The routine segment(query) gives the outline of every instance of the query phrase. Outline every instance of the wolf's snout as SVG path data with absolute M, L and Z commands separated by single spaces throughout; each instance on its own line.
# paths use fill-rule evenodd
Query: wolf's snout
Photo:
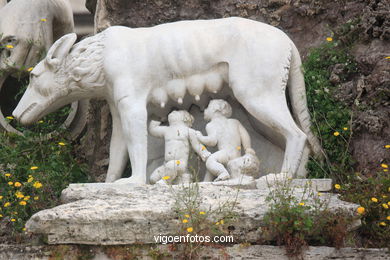
M 21 114 L 17 113 L 17 109 L 16 109 L 12 112 L 12 116 L 15 117 L 13 118 L 19 122 L 20 120 L 20 115 Z
M 37 105 L 37 103 L 35 102 L 31 104 L 27 107 L 25 106 L 21 106 L 23 105 L 22 100 L 21 100 L 18 105 L 15 109 L 12 114 L 15 119 L 19 122 L 23 124 L 30 124 L 35 120 L 34 115 L 32 115 L 33 110 Z

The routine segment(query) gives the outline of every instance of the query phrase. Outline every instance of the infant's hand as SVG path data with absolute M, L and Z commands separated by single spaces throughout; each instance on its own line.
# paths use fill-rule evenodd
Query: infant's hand
M 150 126 L 158 126 L 162 123 L 159 121 L 151 120 L 150 122 Z
M 199 138 L 203 137 L 203 135 L 200 131 L 196 131 L 196 135 L 198 139 Z

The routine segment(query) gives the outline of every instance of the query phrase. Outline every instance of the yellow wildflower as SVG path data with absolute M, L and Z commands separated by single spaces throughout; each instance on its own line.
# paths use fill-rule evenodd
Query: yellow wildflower
M 389 196 L 383 195 L 382 194 L 382 198 L 387 198 Z
M 28 183 L 29 181 L 29 183 L 33 181 L 35 179 L 33 177 L 29 177 L 27 181 Z
M 6 173 L 5 175 L 6 177 L 10 177 L 12 175 L 10 173 Z
M 189 218 L 190 218 L 190 215 L 186 214 L 185 213 L 184 217 Z
M 305 204 L 306 203 L 302 202 L 298 204 L 301 206 L 304 206 Z
M 29 72 L 31 72 L 33 69 L 33 67 L 30 67 L 26 70 Z
M 333 40 L 333 38 L 332 37 L 328 37 L 325 39 L 329 42 L 332 42 Z
M 335 136 L 339 136 L 341 134 L 337 131 L 336 131 L 332 134 Z
M 390 56 L 386 56 L 388 57 L 385 57 L 385 59 L 390 59 Z
M 0 218 L 4 217 L 2 216 L 4 215 L 0 214 Z
M 37 181 L 32 185 L 37 189 L 38 189 L 42 187 L 42 183 L 41 183 L 38 181 Z
M 6 119 L 13 120 L 14 118 L 15 117 L 9 116 L 7 116 Z
M 388 172 L 388 169 L 383 169 L 384 172 Z
M 19 191 L 15 193 L 15 196 L 18 198 L 24 198 L 25 196 Z
M 20 201 L 19 204 L 23 206 L 24 206 L 28 203 L 27 202 L 23 200 L 24 201 Z
M 335 189 L 341 189 L 341 186 L 338 184 L 336 184 L 334 185 Z
M 389 205 L 390 205 L 390 202 L 386 203 Z
M 180 160 L 177 160 L 176 163 L 178 165 L 180 165 Z
M 39 196 L 35 196 L 34 199 L 35 200 L 39 200 Z
M 220 222 L 220 224 L 224 225 L 222 224 L 224 224 L 224 220 L 222 219 Z
M 193 228 L 192 227 L 188 227 L 187 230 L 187 232 L 191 233 L 192 231 L 193 233 Z
M 22 231 L 26 231 L 26 228 L 23 228 Z
M 378 202 L 378 199 L 374 197 L 373 198 L 372 196 L 371 201 L 376 202 Z
M 382 165 L 381 163 L 381 167 L 387 169 L 388 169 L 388 165 L 383 163 Z
M 317 195 L 319 196 L 322 196 L 322 193 L 320 192 L 319 191 Z
M 15 182 L 14 185 L 16 187 L 20 187 L 23 185 L 19 182 Z
M 386 149 L 390 149 L 390 144 L 386 145 L 385 146 Z
M 9 49 L 13 49 L 15 47 L 12 45 L 6 45 L 6 48 Z
M 363 207 L 359 207 L 358 206 L 357 211 L 359 214 L 364 214 L 365 210 L 365 208 Z
M 216 222 L 215 225 L 219 225 L 220 223 L 221 222 Z
M 4 207 L 8 207 L 12 204 L 10 202 L 6 202 L 4 205 Z
M 343 130 L 346 131 L 349 129 L 346 127 L 344 127 Z
M 39 168 L 37 166 L 33 166 L 29 168 L 32 170 L 35 170 Z
M 163 176 L 162 178 L 163 180 L 167 180 L 170 179 L 170 176 Z
M 44 22 L 48 21 L 47 20 L 46 18 L 43 18 L 39 21 Z
M 30 199 L 30 196 L 26 196 L 25 195 L 24 200 L 26 200 L 26 201 Z
M 198 213 L 201 215 L 205 215 L 206 213 L 202 211 Z
M 386 219 L 390 221 L 390 216 L 387 216 Z
M 382 226 L 386 226 L 386 223 L 384 222 L 380 222 L 379 225 Z
M 237 146 L 236 148 L 239 152 L 241 150 L 241 146 Z
M 38 123 L 44 123 L 44 121 L 43 120 L 39 120 Z
M 201 149 L 203 152 L 206 148 L 204 145 L 202 145 Z
M 0 196 L 0 200 L 3 199 L 3 196 Z
M 383 203 L 382 206 L 383 208 L 388 209 L 390 207 L 385 203 Z
M 10 181 L 9 183 L 8 181 L 8 185 L 12 186 L 13 184 L 14 183 Z
M 188 220 L 187 219 L 183 219 L 182 222 L 183 223 L 188 223 Z
M 17 220 L 13 218 L 12 217 L 11 222 L 15 222 Z
M 67 145 L 63 142 L 59 142 L 58 145 L 63 146 Z

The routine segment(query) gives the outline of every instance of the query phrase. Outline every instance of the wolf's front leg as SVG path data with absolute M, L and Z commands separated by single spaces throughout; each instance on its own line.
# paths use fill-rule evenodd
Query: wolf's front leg
M 124 137 L 119 113 L 117 109 L 114 104 L 109 104 L 112 117 L 112 134 L 110 143 L 109 166 L 105 182 L 110 183 L 108 182 L 113 182 L 121 178 L 122 175 L 127 163 L 129 158 L 126 144 L 124 141 Z
M 132 170 L 132 176 L 129 178 L 124 178 L 117 181 L 119 183 L 131 183 L 146 184 L 147 148 L 147 119 L 146 100 L 131 98 L 133 97 L 123 97 L 118 103 L 118 109 L 122 125 L 123 134 L 130 159 Z

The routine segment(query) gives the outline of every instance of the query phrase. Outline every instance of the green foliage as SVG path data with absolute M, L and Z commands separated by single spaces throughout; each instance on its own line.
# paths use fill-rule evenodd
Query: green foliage
M 341 185 L 341 189 L 339 191 L 343 200 L 350 201 L 361 205 L 364 209 L 364 213 L 362 213 L 362 225 L 358 230 L 366 245 L 372 247 L 390 247 L 390 178 L 387 173 L 383 173 L 368 177 L 358 175 L 356 179 L 352 183 Z
M 223 235 L 228 224 L 233 222 L 237 217 L 233 211 L 239 191 L 232 196 L 231 200 L 228 200 L 212 208 L 205 208 L 202 204 L 202 200 L 200 196 L 198 183 L 191 183 L 182 186 L 178 189 L 171 189 L 175 199 L 175 210 L 181 223 L 181 229 L 184 234 L 194 232 L 198 234 L 209 235 L 211 234 L 216 235 Z M 192 228 L 192 231 L 188 232 L 188 228 Z
M 312 50 L 303 64 L 307 93 L 308 105 L 312 119 L 314 132 L 320 140 L 326 156 L 325 161 L 320 161 L 315 158 L 311 158 L 308 164 L 309 177 L 330 177 L 341 185 L 341 189 L 335 189 L 342 194 L 342 199 L 362 205 L 366 211 L 362 215 L 362 226 L 358 229 L 364 246 L 377 247 L 389 246 L 390 236 L 390 212 L 386 207 L 389 206 L 390 178 L 388 174 L 375 173 L 363 176 L 355 172 L 353 166 L 354 162 L 349 152 L 349 143 L 353 136 L 352 122 L 353 118 L 352 107 L 337 101 L 335 97 L 339 88 L 339 84 L 350 80 L 358 73 L 357 64 L 349 53 L 349 50 L 359 37 L 360 21 L 358 17 L 335 29 L 338 41 L 332 41 Z M 340 82 L 335 84 L 330 81 L 332 70 L 336 64 L 343 69 L 339 74 Z M 353 109 L 364 110 L 370 109 L 369 105 L 354 104 Z M 383 167 L 384 173 L 388 172 L 387 167 Z M 374 202 L 370 198 L 376 198 L 379 202 Z
M 26 129 L 23 137 L 12 133 L 0 133 L 0 213 L 2 216 L 0 220 L 10 226 L 13 230 L 18 231 L 22 230 L 27 219 L 34 213 L 40 210 L 55 206 L 58 202 L 61 192 L 69 183 L 76 182 L 86 182 L 85 165 L 74 157 L 74 151 L 70 140 L 66 137 L 66 133 L 62 130 L 55 135 L 49 140 L 42 135 Z M 49 127 L 46 123 L 42 123 L 40 127 Z
M 310 111 L 313 123 L 313 130 L 320 139 L 326 156 L 325 162 L 321 162 L 312 157 L 308 165 L 309 176 L 316 178 L 321 177 L 345 178 L 347 174 L 353 171 L 353 161 L 348 151 L 349 141 L 352 135 L 351 122 L 352 114 L 350 109 L 343 104 L 335 100 L 334 95 L 339 88 L 329 81 L 331 74 L 331 68 L 337 64 L 342 64 L 344 70 L 340 75 L 341 82 L 345 81 L 353 74 L 357 72 L 357 66 L 352 56 L 348 54 L 347 50 L 338 46 L 337 43 L 330 42 L 312 50 L 306 60 L 303 64 L 307 95 L 308 106 Z
M 232 194 L 232 198 L 222 202 L 218 205 L 214 205 L 207 208 L 203 205 L 198 183 L 196 182 L 175 187 L 171 186 L 171 192 L 175 201 L 174 209 L 177 214 L 177 218 L 179 222 L 177 233 L 181 235 L 189 235 L 193 236 L 198 235 L 207 236 L 211 237 L 221 235 L 229 235 L 229 226 L 237 220 L 237 215 L 232 211 L 236 205 L 239 189 L 236 194 Z M 203 244 L 207 244 L 211 242 L 202 242 L 186 243 L 174 245 L 176 251 L 180 251 L 181 255 L 186 257 L 184 259 L 197 259 L 199 250 Z
M 310 189 L 305 189 L 301 198 L 294 197 L 290 181 L 286 181 L 277 185 L 270 193 L 266 200 L 269 204 L 270 208 L 264 217 L 264 233 L 275 240 L 278 245 L 284 245 L 288 256 L 295 257 L 301 256 L 304 249 L 309 245 L 321 245 L 334 246 L 338 248 L 342 246 L 347 235 L 347 229 L 353 219 L 346 213 L 341 211 L 337 212 L 331 212 L 327 209 L 328 201 L 325 194 L 317 193 Z

